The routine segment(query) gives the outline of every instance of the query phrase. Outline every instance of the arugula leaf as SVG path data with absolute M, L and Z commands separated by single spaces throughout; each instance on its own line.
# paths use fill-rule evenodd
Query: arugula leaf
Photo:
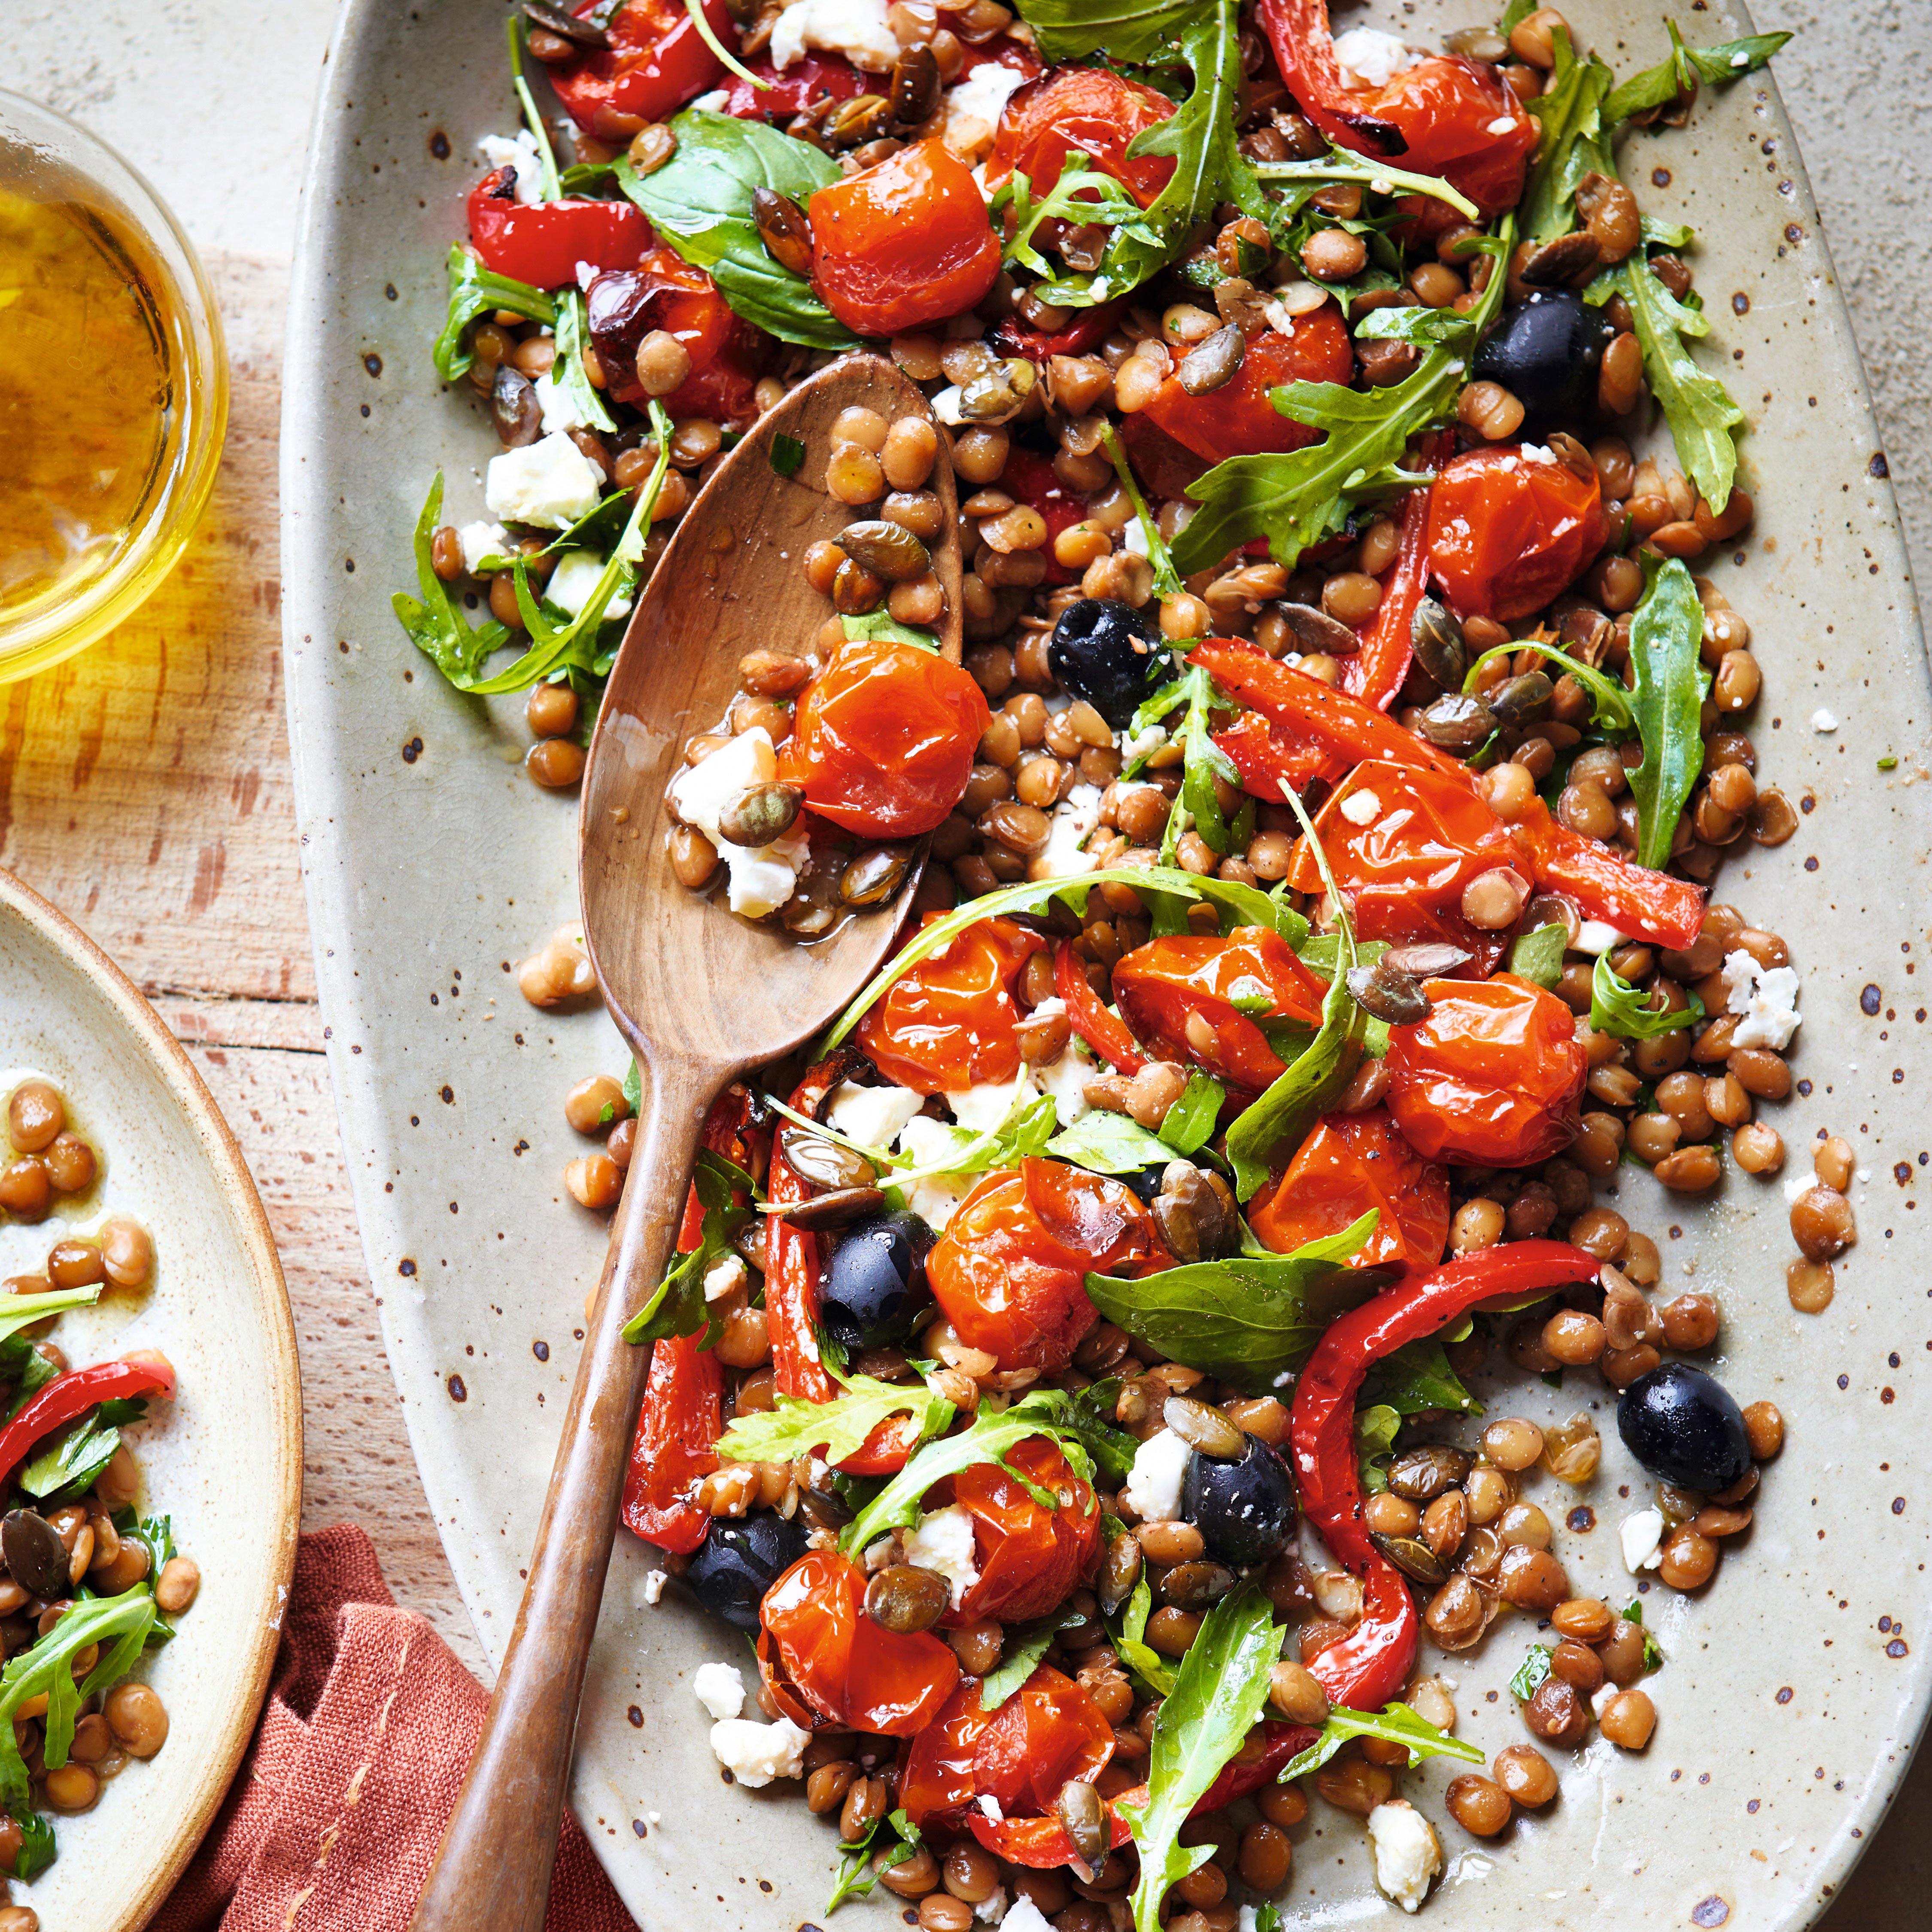
M 1411 1767 L 1429 1756 L 1448 1756 L 1474 1762 L 1483 1762 L 1484 1754 L 1479 1747 L 1440 1730 L 1399 1700 L 1385 1706 L 1381 1713 L 1370 1713 L 1337 1706 L 1331 1710 L 1318 1742 L 1290 1761 L 1280 1774 L 1279 1782 L 1286 1783 L 1318 1768 L 1353 1738 L 1369 1737 L 1406 1746 Z
M 1184 1156 L 1193 1154 L 1212 1138 L 1226 1092 L 1221 1083 L 1198 1070 L 1190 1071 L 1186 1088 L 1164 1118 L 1157 1137 L 1176 1154 Z
M 1148 1577 L 1143 1570 L 1127 1600 L 1108 1628 L 1117 1655 L 1155 1695 L 1164 1696 L 1173 1691 L 1175 1679 L 1174 1666 L 1145 1642 L 1144 1631 L 1152 1608 L 1152 1594 Z
M 505 21 L 512 83 L 526 123 L 532 134 L 539 154 L 541 191 L 544 202 L 560 200 L 562 192 L 549 130 L 537 108 L 524 72 L 524 21 L 522 15 L 513 13 Z
M 1239 706 L 1221 691 L 1204 667 L 1190 664 L 1174 680 L 1151 694 L 1137 710 L 1132 728 L 1139 733 L 1185 705 L 1188 709 L 1178 740 L 1184 754 L 1183 780 L 1169 813 L 1160 850 L 1160 864 L 1170 867 L 1174 862 L 1179 838 L 1190 819 L 1196 832 L 1216 852 L 1228 852 L 1232 842 L 1229 826 L 1220 806 L 1214 781 L 1217 776 L 1232 784 L 1240 783 L 1239 770 L 1211 740 L 1214 712 L 1238 712 Z M 1184 914 L 1167 931 L 1184 929 Z M 1163 931 L 1157 922 L 1156 937 Z
M 875 1428 L 895 1414 L 908 1414 L 917 1421 L 920 1443 L 943 1433 L 955 1418 L 953 1405 L 920 1382 L 895 1385 L 860 1375 L 844 1378 L 844 1393 L 827 1403 L 813 1403 L 780 1394 L 774 1410 L 738 1415 L 716 1446 L 721 1460 L 742 1462 L 790 1461 L 815 1450 L 825 1462 L 835 1464 L 856 1453 Z
M 616 425 L 583 366 L 582 352 L 590 341 L 585 296 L 578 290 L 560 292 L 556 328 L 556 358 L 553 365 L 553 376 L 572 404 L 578 416 L 592 428 L 607 431 L 614 430 Z
M 1659 870 L 1668 862 L 1677 820 L 1702 769 L 1704 754 L 1700 728 L 1702 698 L 1700 669 L 1704 612 L 1694 581 L 1683 561 L 1643 557 L 1646 589 L 1634 614 L 1629 649 L 1635 677 L 1630 700 L 1644 748 L 1644 761 L 1628 776 L 1640 812 L 1638 861 Z
M 1626 1620 L 1645 1629 L 1644 1666 L 1646 1672 L 1652 1672 L 1661 1667 L 1665 1660 L 1664 1653 L 1646 1626 L 1641 1599 L 1634 1598 L 1623 1614 Z
M 1531 1645 L 1522 1664 L 1509 1682 L 1509 1690 L 1520 1701 L 1528 1701 L 1550 1674 L 1552 1648 L 1544 1645 Z
M 1126 150 L 1130 157 L 1170 156 L 1177 164 L 1168 184 L 1135 223 L 1114 228 L 1096 269 L 1036 284 L 1035 293 L 1044 302 L 1082 308 L 1123 296 L 1169 263 L 1220 202 L 1232 202 L 1244 214 L 1264 218 L 1268 206 L 1252 166 L 1238 150 L 1235 137 L 1244 78 L 1238 37 L 1237 0 L 1022 0 L 1020 12 L 1036 32 L 1040 51 L 1049 64 L 1072 61 L 1100 52 L 1114 60 L 1166 66 L 1184 62 L 1192 74 L 1192 90 L 1171 118 L 1139 134 Z
M 1148 1798 L 1140 1806 L 1117 1802 L 1117 1810 L 1130 1826 L 1140 1858 L 1140 1874 L 1132 1901 L 1136 1932 L 1160 1932 L 1160 1906 L 1170 1886 L 1197 1869 L 1213 1855 L 1212 1844 L 1182 1846 L 1180 1832 L 1191 1811 L 1240 1748 L 1266 1702 L 1271 1666 L 1280 1658 L 1281 1636 L 1273 1622 L 1271 1605 L 1253 1580 L 1245 1581 L 1210 1610 L 1180 1662 L 1173 1686 L 1156 1714 L 1151 1741 Z
M 1133 1281 L 1092 1274 L 1084 1277 L 1088 1294 L 1102 1317 L 1178 1359 L 1257 1395 L 1272 1393 L 1306 1362 L 1326 1328 L 1341 1314 L 1365 1301 L 1388 1278 L 1378 1271 L 1351 1270 L 1345 1264 L 1372 1234 L 1376 1216 L 1372 1210 L 1345 1231 L 1307 1244 L 1289 1256 L 1246 1255 L 1176 1267 Z
M 1184 588 L 1172 562 L 1171 554 L 1138 483 L 1120 436 L 1112 424 L 1105 424 L 1102 437 L 1118 478 L 1132 508 L 1154 578 L 1155 591 L 1162 599 L 1180 596 Z
M 1160 248 L 1162 236 L 1144 217 L 1139 203 L 1116 179 L 1096 167 L 1085 150 L 1072 146 L 1066 154 L 1058 179 L 1044 198 L 1034 201 L 1030 176 L 1016 169 L 988 204 L 988 215 L 996 233 L 1006 230 L 1003 218 L 1010 209 L 1015 219 L 1002 250 L 1003 262 L 1018 261 L 1038 277 L 1051 279 L 1056 270 L 1034 244 L 1033 238 L 1042 224 L 1051 220 L 1079 225 L 1104 224 L 1151 248 Z
M 1574 194 L 1583 176 L 1593 171 L 1614 177 L 1616 171 L 1600 110 L 1613 82 L 1610 69 L 1594 54 L 1580 60 L 1574 53 L 1568 28 L 1558 26 L 1552 34 L 1553 68 L 1542 94 L 1527 105 L 1541 128 L 1539 143 L 1518 211 L 1522 234 L 1540 242 L 1568 232 L 1576 225 Z
M 1256 1910 L 1254 1932 L 1284 1932 L 1283 1924 L 1278 1909 L 1271 1900 L 1264 1900 Z
M 1736 453 L 1732 430 L 1745 417 L 1721 380 L 1698 365 L 1683 338 L 1705 337 L 1711 332 L 1709 322 L 1700 310 L 1678 302 L 1639 257 L 1634 256 L 1596 277 L 1584 292 L 1585 301 L 1597 305 L 1620 293 L 1630 309 L 1642 352 L 1646 377 L 1671 430 L 1676 453 L 1708 504 L 1720 508 L 1729 502 L 1735 477 Z
M 1098 1472 L 1116 1484 L 1124 1482 L 1131 1471 L 1140 1442 L 1129 1432 L 1114 1426 L 1114 1419 L 1120 1390 L 1120 1378 L 1109 1376 L 1083 1389 L 1071 1392 L 1060 1426 L 1072 1433 L 1090 1455 Z
M 147 1412 L 145 1399 L 118 1399 L 98 1404 L 46 1441 L 15 1478 L 22 1490 L 39 1501 L 51 1502 L 83 1493 L 110 1461 L 120 1444 L 119 1425 L 140 1421 Z
M 1431 1336 L 1410 1342 L 1380 1358 L 1370 1369 L 1363 1383 L 1362 1401 L 1390 1406 L 1402 1417 L 1440 1409 L 1480 1416 L 1483 1410 L 1450 1366 L 1441 1337 Z
M 902 1808 L 874 1821 L 860 1840 L 840 1843 L 839 1849 L 846 1855 L 835 1880 L 835 1887 L 824 1910 L 827 1916 L 848 1899 L 871 1895 L 878 1876 L 868 1869 L 874 1845 L 882 1830 L 897 1834 L 898 1842 L 888 1847 L 882 1855 L 881 1870 L 890 1870 L 913 1857 L 922 1843 L 922 1833 L 911 1824 Z
M 1300 1141 L 1345 1088 L 1352 1074 L 1347 1052 L 1360 1010 L 1348 991 L 1346 974 L 1337 972 L 1323 1000 L 1322 1026 L 1306 1048 L 1228 1129 L 1224 1144 L 1234 1170 L 1236 1195 L 1243 1202 L 1250 1199 L 1270 1177 L 1269 1156 L 1282 1142 Z
M 1561 923 L 1550 923 L 1520 935 L 1513 943 L 1508 958 L 1507 971 L 1548 990 L 1553 990 L 1559 982 L 1568 939 L 1568 928 Z
M 1365 1494 L 1378 1494 L 1388 1490 L 1386 1470 L 1402 1419 L 1396 1410 L 1384 1404 L 1372 1404 L 1358 1409 L 1354 1418 L 1354 1439 L 1361 1486 Z
M 1048 1141 L 1044 1150 L 1047 1155 L 1106 1175 L 1136 1174 L 1151 1167 L 1162 1166 L 1174 1156 L 1174 1148 L 1126 1115 L 1096 1108 L 1088 1112 L 1069 1128 Z
M 1606 124 L 1617 123 L 1642 112 L 1694 99 L 1700 83 L 1721 86 L 1762 68 L 1792 36 L 1785 32 L 1756 35 L 1701 49 L 1686 47 L 1674 21 L 1665 21 L 1672 42 L 1671 53 L 1655 67 L 1640 72 L 1618 86 L 1604 104 L 1603 116 Z
M 841 176 L 837 163 L 820 151 L 760 122 L 689 107 L 669 124 L 678 145 L 670 161 L 648 176 L 639 176 L 626 157 L 615 164 L 619 184 L 664 239 L 685 260 L 709 273 L 734 311 L 784 341 L 812 348 L 842 350 L 859 346 L 806 280 L 782 266 L 764 247 L 752 214 L 753 196 L 762 187 L 800 202 Z
M 434 569 L 431 545 L 440 520 L 444 481 L 440 470 L 434 478 L 414 532 L 414 548 L 420 599 L 399 592 L 392 598 L 392 608 L 412 641 L 433 662 L 446 678 L 460 688 L 468 688 L 487 658 L 509 639 L 506 627 L 491 619 L 473 628 L 457 610 L 448 589 Z
M 989 1713 L 995 1711 L 1020 1689 L 1042 1660 L 1060 1630 L 1068 1623 L 1081 1621 L 1078 1615 L 1064 1608 L 1026 1624 L 1008 1627 L 1005 1647 L 1000 1664 L 982 1678 L 980 1694 L 981 1711 Z
M 490 271 L 460 245 L 452 245 L 447 262 L 449 288 L 448 310 L 442 329 L 432 349 L 433 358 L 439 375 L 445 382 L 454 382 L 467 374 L 475 358 L 464 338 L 470 323 L 497 309 L 509 310 L 529 320 L 555 326 L 556 308 L 550 295 L 530 285 Z
M 21 1843 L 12 1866 L 2 1868 L 13 1876 L 23 1881 L 30 1880 L 52 1863 L 57 1854 L 55 1833 L 47 1817 L 30 1810 L 14 1820 L 21 1834 Z
M 735 1251 L 731 1238 L 752 1218 L 752 1177 L 738 1165 L 710 1148 L 702 1148 L 697 1155 L 692 1181 L 703 1208 L 701 1239 L 697 1249 L 675 1259 L 653 1294 L 624 1327 L 624 1340 L 635 1345 L 702 1332 L 700 1348 L 711 1348 L 716 1339 L 705 1297 L 704 1276 L 715 1262 Z M 740 1191 L 748 1197 L 746 1204 L 738 1204 L 734 1196 Z
M 1371 160 L 1340 148 L 1333 148 L 1328 157 L 1310 160 L 1260 164 L 1255 172 L 1264 184 L 1280 186 L 1307 185 L 1311 191 L 1324 184 L 1336 182 L 1360 182 L 1374 192 L 1385 196 L 1420 194 L 1445 202 L 1471 222 L 1481 219 L 1479 208 L 1441 177 L 1405 171 L 1379 159 Z
M 841 621 L 847 639 L 883 639 L 909 644 L 937 654 L 940 649 L 939 640 L 932 631 L 901 624 L 884 608 L 860 616 L 842 615 Z
M 801 440 L 780 432 L 773 435 L 769 452 L 769 462 L 774 473 L 787 477 L 795 476 L 802 466 L 806 452 L 806 445 Z
M 1684 1009 L 1656 1012 L 1649 1005 L 1650 995 L 1624 980 L 1615 970 L 1607 950 L 1598 956 L 1592 976 L 1589 1022 L 1592 1030 L 1631 1040 L 1648 1040 L 1700 1022 L 1705 1014 L 1702 1000 L 1693 992 Z

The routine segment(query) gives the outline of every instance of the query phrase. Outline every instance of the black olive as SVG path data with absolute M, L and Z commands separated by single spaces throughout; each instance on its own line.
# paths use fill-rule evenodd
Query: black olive
M 1183 1504 L 1184 1519 L 1201 1531 L 1210 1557 L 1237 1568 L 1265 1562 L 1282 1550 L 1294 1533 L 1297 1508 L 1292 1480 L 1285 1461 L 1258 1438 L 1250 1436 L 1239 1460 L 1220 1460 L 1194 1452 L 1190 1456 L 1184 1478 Z
M 1574 292 L 1534 292 L 1523 304 L 1508 314 L 1478 349 L 1474 362 L 1474 376 L 1498 383 L 1513 393 L 1532 416 L 1570 414 L 1595 400 L 1600 357 L 1614 333 L 1600 310 L 1586 304 Z
M 831 1257 L 820 1298 L 819 1319 L 829 1336 L 847 1349 L 876 1346 L 904 1339 L 910 1333 L 914 1318 L 932 1302 L 924 1266 L 937 1238 L 929 1225 L 916 1214 L 900 1211 L 856 1222 L 849 1228 Z
M 1708 1373 L 1686 1363 L 1673 1360 L 1649 1372 L 1630 1384 L 1619 1399 L 1618 1429 L 1625 1446 L 1649 1474 L 1677 1486 L 1702 1493 L 1728 1490 L 1745 1476 L 1752 1465 L 1748 1436 L 1739 1408 L 1728 1392 Z
M 1149 1167 L 1115 1177 L 1136 1194 L 1144 1204 L 1150 1206 L 1160 1193 L 1166 1168 L 1164 1164 Z
M 1062 612 L 1048 640 L 1048 667 L 1068 690 L 1091 704 L 1116 730 L 1128 726 L 1138 706 L 1162 680 L 1166 662 L 1156 624 L 1139 612 L 1118 600 L 1082 598 Z
M 773 1512 L 761 1510 L 739 1520 L 716 1519 L 692 1559 L 685 1577 L 705 1608 L 727 1623 L 746 1632 L 757 1630 L 760 1602 L 776 1579 L 806 1552 L 808 1530 L 802 1519 L 786 1520 Z
M 69 1593 L 68 1553 L 57 1533 L 44 1518 L 31 1510 L 15 1508 L 0 1520 L 0 1554 L 13 1580 L 33 1597 L 51 1600 Z

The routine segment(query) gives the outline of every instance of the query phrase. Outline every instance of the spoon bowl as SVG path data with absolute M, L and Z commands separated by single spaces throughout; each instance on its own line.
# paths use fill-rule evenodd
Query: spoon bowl
M 608 682 L 581 791 L 578 856 L 586 947 L 612 1016 L 637 1057 L 645 1087 L 638 1134 L 530 1563 L 526 1592 L 469 1776 L 412 1922 L 412 1932 L 541 1932 L 583 1680 L 622 1498 L 626 1463 L 654 1350 L 625 1342 L 622 1328 L 661 1281 L 682 1216 L 688 1177 L 710 1106 L 731 1079 L 792 1049 L 822 1029 L 888 957 L 920 873 L 916 864 L 888 903 L 848 916 L 823 938 L 808 942 L 730 914 L 719 895 L 687 890 L 670 866 L 668 790 L 690 738 L 724 717 L 747 651 L 805 644 L 825 623 L 829 606 L 804 577 L 803 556 L 813 542 L 836 538 L 853 515 L 823 482 L 833 424 L 844 410 L 866 406 L 887 418 L 932 415 L 923 394 L 885 358 L 860 352 L 842 358 L 791 391 L 727 456 L 685 515 L 642 592 Z M 932 561 L 948 600 L 940 647 L 956 664 L 962 646 L 961 562 L 954 482 L 944 432 L 931 480 L 946 520 Z

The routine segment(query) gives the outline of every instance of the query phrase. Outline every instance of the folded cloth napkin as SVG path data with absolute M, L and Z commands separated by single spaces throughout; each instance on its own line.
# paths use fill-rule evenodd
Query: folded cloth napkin
M 268 1702 L 254 1741 L 211 1831 L 152 1924 L 154 1932 L 405 1932 L 482 1730 L 488 1696 L 422 1617 L 395 1607 L 366 1534 L 349 1524 L 302 1536 Z M 574 1820 L 566 1813 L 550 1894 L 545 1932 L 635 1932 L 635 1928 Z

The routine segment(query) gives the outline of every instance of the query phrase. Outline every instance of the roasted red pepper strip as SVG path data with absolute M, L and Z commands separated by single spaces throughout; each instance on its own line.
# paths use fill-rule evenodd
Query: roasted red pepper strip
M 5 1481 L 37 1441 L 74 1420 L 100 1402 L 154 1393 L 171 1400 L 176 1391 L 174 1371 L 159 1358 L 109 1361 L 61 1375 L 32 1396 L 18 1414 L 0 1431 L 0 1484 Z
M 1124 301 L 1116 301 L 1081 310 L 1063 328 L 1048 333 L 1030 328 L 1012 314 L 996 322 L 988 338 L 998 354 L 1015 356 L 1040 364 L 1055 356 L 1081 356 L 1101 342 L 1111 331 L 1114 319 L 1126 305 Z
M 1525 814 L 1510 826 L 1510 835 L 1527 859 L 1540 887 L 1570 897 L 1587 917 L 1606 923 L 1647 943 L 1676 950 L 1688 950 L 1695 941 L 1703 925 L 1705 892 L 1689 881 L 1627 861 L 1610 848 L 1559 824 L 1540 799 L 1533 799 Z
M 1074 1032 L 1116 1070 L 1127 1076 L 1139 1072 L 1148 1063 L 1125 1024 L 1102 1004 L 1090 986 L 1070 940 L 1061 940 L 1055 957 L 1055 992 L 1066 1007 L 1068 1020 Z
M 1291 1414 L 1289 1437 L 1304 1513 L 1333 1555 L 1364 1582 L 1364 1614 L 1348 1634 L 1306 1662 L 1334 1703 L 1358 1710 L 1378 1711 L 1401 1694 L 1414 1660 L 1418 1625 L 1415 1606 L 1404 1575 L 1372 1544 L 1364 1519 L 1354 1434 L 1355 1400 L 1369 1367 L 1405 1344 L 1435 1334 L 1481 1301 L 1594 1280 L 1603 1266 L 1600 1260 L 1568 1244 L 1542 1240 L 1514 1243 L 1466 1256 L 1386 1291 L 1330 1324 L 1298 1382 Z
M 634 268 L 655 243 L 654 231 L 637 206 L 628 202 L 572 199 L 532 206 L 518 202 L 506 170 L 497 169 L 484 177 L 470 192 L 466 204 L 471 235 L 478 254 L 489 269 L 547 290 L 576 284 L 581 262 L 601 270 Z
M 627 1527 L 644 1540 L 671 1552 L 688 1553 L 703 1542 L 712 1519 L 689 1498 L 698 1481 L 718 1468 L 715 1444 L 722 1432 L 721 1366 L 715 1354 L 700 1348 L 700 1335 L 662 1338 L 655 1342 L 649 1380 L 626 1472 L 622 1516 Z M 705 1146 L 742 1166 L 750 1157 L 745 1130 L 749 1104 L 748 1090 L 735 1083 L 713 1104 L 703 1131 Z M 702 1239 L 703 1205 L 694 1186 L 689 1190 L 676 1247 L 680 1255 L 695 1252 Z
M 778 1214 L 772 1213 L 766 1222 L 766 1309 L 776 1388 L 783 1394 L 815 1402 L 831 1402 L 839 1391 L 819 1359 L 812 1324 L 817 1306 L 819 1253 L 815 1234 L 794 1227 Z M 843 1067 L 836 1058 L 809 1069 L 789 1100 L 794 1111 L 814 1118 L 817 1103 L 843 1078 Z M 768 1199 L 775 1207 L 794 1204 L 810 1198 L 811 1187 L 787 1162 L 775 1140 L 766 1183 Z
M 1423 596 L 1429 569 L 1428 536 L 1430 490 L 1425 485 L 1410 492 L 1402 511 L 1400 547 L 1393 567 L 1383 582 L 1382 603 L 1357 654 L 1342 660 L 1342 682 L 1343 690 L 1386 713 L 1401 688 L 1412 658 L 1412 626 L 1415 610 Z M 1450 454 L 1450 439 L 1438 436 L 1424 460 L 1432 468 Z

